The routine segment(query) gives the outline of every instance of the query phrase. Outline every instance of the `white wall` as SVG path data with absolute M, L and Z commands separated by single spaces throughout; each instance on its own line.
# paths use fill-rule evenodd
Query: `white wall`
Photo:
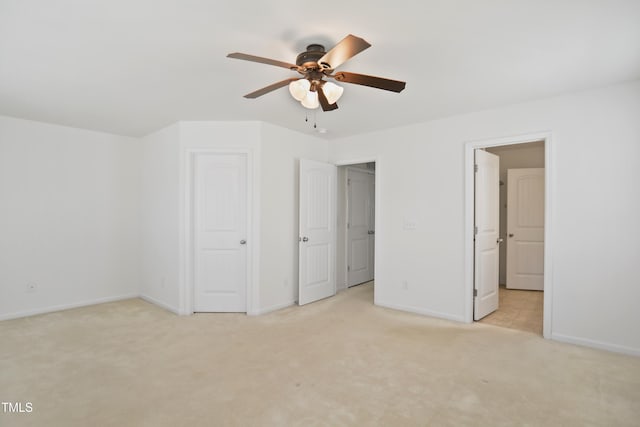
M 553 211 L 554 215 L 552 336 L 557 339 L 640 354 L 640 314 L 635 303 L 640 300 L 640 285 L 636 265 L 640 255 L 640 191 L 636 188 L 640 178 L 640 81 L 628 84 L 368 134 L 327 143 L 311 136 L 255 122 L 183 122 L 142 140 L 8 118 L 0 119 L 0 318 L 137 295 L 139 282 L 143 293 L 172 309 L 184 298 L 178 285 L 184 282 L 186 150 L 199 148 L 246 149 L 252 154 L 252 198 L 253 313 L 259 313 L 291 303 L 297 296 L 297 158 L 340 161 L 367 158 L 377 158 L 376 302 L 382 305 L 458 320 L 465 319 L 464 282 L 464 146 L 465 142 L 544 131 L 553 132 Z M 36 283 L 37 292 L 25 293 L 27 283 Z M 173 205 L 177 187 L 178 201 Z
M 500 215 L 500 229 L 499 233 L 500 237 L 504 239 L 504 243 L 500 245 L 499 252 L 499 284 L 506 284 L 507 246 L 508 242 L 507 229 L 507 215 L 508 211 L 507 202 L 507 191 L 508 187 L 507 170 L 518 168 L 544 168 L 545 154 L 544 145 L 543 141 L 536 142 L 487 148 L 487 151 L 499 156 L 500 160 L 500 179 L 501 183 L 499 191 Z
M 299 180 L 299 158 L 328 162 L 328 143 L 318 138 L 265 123 L 262 127 L 261 186 L 261 235 L 260 312 L 265 312 L 293 304 L 298 298 Z
M 332 142 L 332 160 L 376 156 L 379 187 L 377 241 L 376 302 L 383 305 L 459 320 L 465 319 L 464 268 L 464 146 L 466 142 L 545 131 L 552 131 L 552 153 L 554 236 L 552 251 L 553 267 L 552 338 L 640 355 L 639 312 L 636 306 L 640 298 L 640 280 L 637 274 L 637 263 L 640 258 L 640 192 L 637 187 L 640 175 L 640 81 L 632 83 L 373 133 Z M 415 222 L 415 230 L 404 230 L 404 221 Z M 407 290 L 401 285 L 406 280 Z
M 180 159 L 180 127 L 177 123 L 141 139 L 142 152 L 140 169 L 141 179 L 140 204 L 141 272 L 140 293 L 143 298 L 177 313 L 180 306 L 179 286 L 180 282 L 179 261 L 179 231 L 180 191 L 179 187 Z
M 0 117 L 0 319 L 20 316 L 133 296 L 138 294 L 139 267 L 138 208 L 140 151 L 137 139 L 66 127 L 4 117 Z M 27 284 L 36 284 L 36 292 L 26 292 Z

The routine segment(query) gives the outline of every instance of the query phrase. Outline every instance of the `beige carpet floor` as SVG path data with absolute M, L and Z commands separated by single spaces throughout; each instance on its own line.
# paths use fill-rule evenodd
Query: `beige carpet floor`
M 355 287 L 335 297 L 303 307 L 292 307 L 259 318 L 236 314 L 203 314 L 182 318 L 137 299 L 0 322 L 0 400 L 32 402 L 34 412 L 17 414 L 0 413 L 1 426 L 369 426 L 640 426 L 640 358 L 548 341 L 534 334 L 483 324 L 464 325 L 372 306 L 372 285 Z

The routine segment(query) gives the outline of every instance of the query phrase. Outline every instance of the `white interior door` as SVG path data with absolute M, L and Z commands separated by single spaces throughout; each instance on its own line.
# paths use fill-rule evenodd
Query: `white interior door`
M 360 170 L 353 168 L 347 168 L 347 175 L 348 212 L 347 217 L 347 264 L 348 286 L 353 286 L 373 280 L 374 274 L 373 261 L 374 257 L 373 250 L 375 242 L 373 213 L 374 209 L 374 175 L 366 170 Z
M 369 234 L 369 264 L 371 267 L 370 280 L 374 280 L 375 274 L 375 174 L 371 174 L 369 178 L 370 198 L 370 229 Z
M 499 301 L 499 193 L 499 157 L 495 155 L 482 150 L 475 150 L 475 157 L 476 170 L 475 177 L 475 234 L 474 299 L 474 320 L 478 320 L 497 309 Z
M 543 290 L 544 286 L 544 168 L 525 168 L 521 169 L 508 169 L 507 174 L 507 279 L 506 288 L 515 289 Z
M 337 170 L 336 166 L 330 164 L 301 159 L 300 167 L 299 256 L 299 304 L 301 305 L 334 295 L 336 291 L 336 283 L 335 270 L 337 233 L 336 235 L 337 215 L 336 200 Z
M 199 153 L 195 155 L 193 182 L 193 231 L 194 253 L 193 265 L 194 285 L 194 312 L 246 312 L 247 250 L 247 157 L 243 154 Z

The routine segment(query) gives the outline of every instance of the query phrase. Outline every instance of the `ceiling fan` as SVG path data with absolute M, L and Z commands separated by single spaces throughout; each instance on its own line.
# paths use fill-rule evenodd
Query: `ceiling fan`
M 304 77 L 295 77 L 286 79 L 252 92 L 243 97 L 248 98 L 256 98 L 288 85 L 291 95 L 306 108 L 314 109 L 321 105 L 323 111 L 330 111 L 338 108 L 336 102 L 342 94 L 343 88 L 322 78 L 331 78 L 339 82 L 357 84 L 400 93 L 405 87 L 405 82 L 378 77 L 341 71 L 335 72 L 335 69 L 354 56 L 371 46 L 368 42 L 363 39 L 350 34 L 327 52 L 322 44 L 311 44 L 307 46 L 307 50 L 298 55 L 295 64 L 280 61 L 236 52 L 228 54 L 227 57 L 277 66 L 296 71 Z

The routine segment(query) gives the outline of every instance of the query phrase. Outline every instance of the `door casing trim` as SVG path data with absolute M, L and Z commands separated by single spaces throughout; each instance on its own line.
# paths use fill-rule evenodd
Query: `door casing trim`
M 464 237 L 465 269 L 464 302 L 464 322 L 473 323 L 474 256 L 474 209 L 475 203 L 474 184 L 475 180 L 474 165 L 474 153 L 475 149 L 520 144 L 539 141 L 544 141 L 545 153 L 545 194 L 544 269 L 544 297 L 543 320 L 543 338 L 552 338 L 553 280 L 552 252 L 553 242 L 553 228 L 554 220 L 553 213 L 555 188 L 553 154 L 552 132 L 546 131 L 521 135 L 467 142 L 464 147 L 465 155 L 464 161 L 465 179 Z

